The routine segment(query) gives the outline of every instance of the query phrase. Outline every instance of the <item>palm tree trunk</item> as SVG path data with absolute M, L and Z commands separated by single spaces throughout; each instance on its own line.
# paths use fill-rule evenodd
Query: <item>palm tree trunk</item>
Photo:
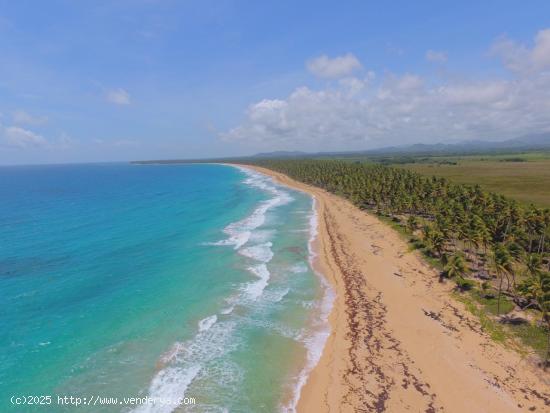
M 497 316 L 500 315 L 500 307 L 501 295 L 503 279 L 503 275 L 499 273 L 500 280 L 499 285 L 497 303 Z

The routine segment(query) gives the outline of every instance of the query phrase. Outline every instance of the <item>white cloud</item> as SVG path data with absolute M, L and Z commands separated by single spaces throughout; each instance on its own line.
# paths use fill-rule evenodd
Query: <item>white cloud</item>
M 309 71 L 316 76 L 324 78 L 338 78 L 350 75 L 352 73 L 356 70 L 362 67 L 358 59 L 353 54 L 349 53 L 345 55 L 333 58 L 329 58 L 328 56 L 324 55 L 318 57 L 310 60 L 306 64 Z
M 298 149 L 314 151 L 356 149 L 399 144 L 467 139 L 504 139 L 534 133 L 550 131 L 550 70 L 550 62 L 546 64 L 547 38 L 550 29 L 538 33 L 531 49 L 510 43 L 503 49 L 503 39 L 498 40 L 493 50 L 498 49 L 505 65 L 512 72 L 501 78 L 465 80 L 424 78 L 410 73 L 402 75 L 388 74 L 377 80 L 348 76 L 322 90 L 314 90 L 304 87 L 298 88 L 285 99 L 265 99 L 249 106 L 240 125 L 220 135 L 224 141 L 239 142 L 251 150 Z M 527 69 L 515 70 L 519 60 L 510 65 L 513 54 L 524 54 L 527 58 Z
M 125 90 L 121 88 L 117 88 L 119 89 L 115 89 L 107 91 L 106 95 L 106 99 L 110 102 L 114 104 L 121 105 L 129 105 L 131 102 L 129 93 Z
M 15 126 L 3 127 L 5 126 L 0 125 L 0 146 L 19 148 L 39 147 L 47 145 L 46 139 L 40 135 L 28 130 Z
M 408 73 L 403 76 L 396 79 L 395 83 L 395 87 L 399 90 L 411 90 L 420 88 L 422 86 L 423 82 L 422 78 L 416 75 L 408 74 Z
M 444 63 L 447 61 L 448 57 L 446 52 L 430 50 L 428 50 L 425 55 L 426 59 L 427 60 L 431 62 L 438 63 Z
M 22 110 L 17 110 L 12 113 L 13 122 L 17 124 L 28 125 L 40 125 L 46 123 L 48 120 L 48 118 L 44 116 L 34 116 Z
M 247 122 L 223 135 L 224 139 L 231 141 L 243 141 L 248 143 L 278 147 L 298 148 L 313 141 L 321 146 L 328 143 L 333 144 L 337 142 L 344 143 L 350 140 L 363 139 L 365 135 L 365 126 L 360 119 L 361 108 L 353 98 L 347 97 L 339 92 L 315 91 L 303 87 L 296 90 L 285 100 L 264 100 L 249 107 L 247 111 Z
M 487 82 L 482 82 L 462 84 L 454 84 L 442 87 L 437 91 L 444 99 L 447 103 L 454 104 L 488 104 L 502 100 L 510 90 L 510 84 L 505 81 L 485 81 Z
M 375 73 L 373 71 L 369 71 L 364 78 L 346 77 L 338 80 L 338 84 L 343 90 L 348 92 L 349 95 L 355 95 L 364 90 L 367 86 L 373 82 L 376 77 Z
M 539 68 L 546 68 L 550 67 L 550 29 L 546 29 L 538 32 L 535 41 L 535 46 L 532 52 L 532 58 L 535 65 Z
M 514 41 L 506 37 L 502 37 L 493 45 L 492 52 L 501 58 L 504 65 L 509 69 L 517 73 L 530 73 L 550 69 L 550 28 L 538 32 L 535 37 L 534 44 L 532 48 Z

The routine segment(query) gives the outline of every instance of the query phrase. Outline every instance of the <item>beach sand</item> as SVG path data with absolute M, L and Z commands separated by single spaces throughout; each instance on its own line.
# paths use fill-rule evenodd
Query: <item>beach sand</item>
M 417 252 L 410 252 L 407 244 L 394 230 L 371 215 L 358 209 L 345 200 L 320 189 L 297 182 L 284 175 L 262 168 L 252 167 L 257 171 L 273 176 L 279 183 L 310 193 L 317 199 L 319 234 L 317 241 L 318 259 L 315 264 L 331 283 L 337 295 L 330 317 L 331 331 L 320 360 L 303 387 L 297 409 L 302 413 L 343 412 L 445 412 L 470 413 L 487 412 L 550 411 L 550 378 L 527 357 L 492 341 L 475 318 L 451 294 L 453 282 L 439 283 L 437 273 L 422 261 Z

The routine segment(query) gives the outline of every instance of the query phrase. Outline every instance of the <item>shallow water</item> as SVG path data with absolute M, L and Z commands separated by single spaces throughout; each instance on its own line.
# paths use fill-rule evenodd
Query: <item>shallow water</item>
M 311 197 L 275 184 L 270 178 L 250 171 L 222 165 L 106 165 L 10 167 L 0 168 L 0 394 L 1 412 L 8 408 L 10 395 L 57 395 L 123 397 L 149 396 L 167 399 L 194 397 L 196 405 L 179 407 L 177 411 L 250 412 L 293 410 L 299 388 L 319 355 L 327 333 L 326 317 L 331 298 L 323 281 L 311 268 L 311 239 L 316 227 Z M 84 411 L 140 411 L 171 412 L 175 405 L 158 403 L 139 406 L 87 406 Z M 74 411 L 74 407 L 53 404 L 46 411 Z

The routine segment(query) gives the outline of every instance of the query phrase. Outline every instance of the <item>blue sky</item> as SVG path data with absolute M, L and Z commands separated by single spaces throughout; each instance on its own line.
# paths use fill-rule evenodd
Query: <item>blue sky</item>
M 501 139 L 550 129 L 550 30 L 550 3 L 546 1 L 404 1 L 384 2 L 362 1 L 334 2 L 310 1 L 92 1 L 0 1 L 0 164 L 230 156 L 268 150 L 333 150 L 360 149 L 416 142 L 454 141 L 464 139 Z

